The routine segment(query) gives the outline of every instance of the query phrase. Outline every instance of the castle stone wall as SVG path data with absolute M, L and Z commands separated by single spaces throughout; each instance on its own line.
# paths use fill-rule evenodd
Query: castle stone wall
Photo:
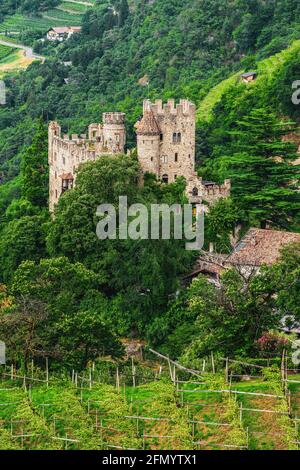
M 126 140 L 125 121 L 125 115 L 122 113 L 105 113 L 103 116 L 103 124 L 90 124 L 88 131 L 88 136 L 74 134 L 70 137 L 69 135 L 61 135 L 61 128 L 59 124 L 53 121 L 49 125 L 48 137 L 49 185 L 49 209 L 52 212 L 62 193 L 66 190 L 72 188 L 75 183 L 76 177 L 76 170 L 82 164 L 89 161 L 94 161 L 102 155 L 124 153 Z
M 184 177 L 187 183 L 187 195 L 191 203 L 200 204 L 205 203 L 209 206 L 218 200 L 229 196 L 231 187 L 229 179 L 222 185 L 218 185 L 213 182 L 207 182 L 197 176 L 195 169 L 196 111 L 195 105 L 187 100 L 181 100 L 176 106 L 174 100 L 169 100 L 165 105 L 160 99 L 153 103 L 146 99 L 143 105 L 143 115 L 140 121 L 136 124 L 137 140 L 137 151 L 142 173 L 152 173 L 160 180 L 166 183 L 174 183 L 178 177 Z M 62 135 L 60 125 L 54 121 L 49 124 L 49 170 L 50 174 L 49 189 L 49 207 L 52 212 L 62 193 L 74 186 L 76 178 L 76 170 L 82 164 L 88 161 L 94 161 L 103 155 L 124 153 L 126 141 L 125 118 L 124 113 L 103 113 L 103 124 L 91 123 L 88 129 L 88 136 L 84 135 Z

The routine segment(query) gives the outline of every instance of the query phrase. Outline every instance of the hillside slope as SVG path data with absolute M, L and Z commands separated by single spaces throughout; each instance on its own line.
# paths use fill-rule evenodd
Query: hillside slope
M 271 55 L 288 46 L 291 40 L 299 37 L 300 7 L 295 0 L 279 1 L 274 4 L 260 0 L 247 1 L 243 0 L 158 0 L 154 3 L 138 0 L 128 5 L 126 0 L 113 0 L 114 12 L 110 7 L 110 3 L 105 0 L 86 11 L 82 18 L 83 33 L 54 49 L 44 51 L 42 43 L 35 43 L 36 52 L 51 54 L 44 64 L 34 64 L 25 72 L 16 77 L 6 77 L 7 92 L 7 106 L 0 108 L 0 172 L 5 183 L 19 174 L 22 147 L 30 144 L 38 118 L 45 120 L 58 119 L 66 130 L 82 133 L 90 122 L 99 122 L 102 112 L 110 110 L 127 112 L 128 134 L 128 146 L 132 148 L 135 144 L 133 125 L 141 112 L 142 100 L 147 97 L 155 98 L 185 97 L 199 103 L 216 84 L 223 82 L 201 104 L 200 113 L 213 108 L 226 88 L 230 86 L 232 77 L 227 82 L 221 81 L 246 68 L 257 59 Z M 5 201 L 1 206 L 5 208 L 14 197 L 10 190 L 2 187 Z M 209 155 L 210 151 L 206 138 L 202 139 L 198 154 Z M 139 85 L 141 77 L 149 77 L 149 88 Z M 43 2 L 43 9 L 62 6 Z M 72 61 L 72 67 L 66 67 L 63 62 Z M 7 13 L 5 22 L 13 21 Z M 67 12 L 57 9 L 62 14 Z

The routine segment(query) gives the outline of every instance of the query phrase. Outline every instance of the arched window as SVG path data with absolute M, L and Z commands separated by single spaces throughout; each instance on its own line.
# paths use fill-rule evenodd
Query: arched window
M 198 188 L 194 187 L 196 188 L 193 188 L 192 195 L 193 193 L 193 197 L 197 197 L 199 194 Z
M 180 132 L 178 133 L 173 133 L 173 143 L 181 143 L 181 137 L 182 137 Z
M 162 179 L 163 183 L 168 184 L 169 180 L 168 175 L 166 174 L 164 175 L 163 175 Z

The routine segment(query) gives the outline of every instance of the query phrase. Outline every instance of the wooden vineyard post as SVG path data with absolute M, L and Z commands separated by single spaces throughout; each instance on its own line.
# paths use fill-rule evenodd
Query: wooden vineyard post
M 285 350 L 284 348 L 282 355 L 281 367 L 281 371 L 282 381 L 284 381 L 285 377 L 285 370 L 284 372 L 285 364 Z
M 12 363 L 11 368 L 11 379 L 13 382 L 14 376 L 14 367 Z
M 89 374 L 89 389 L 92 390 L 92 371 L 90 367 Z
M 243 405 L 241 401 L 240 408 L 240 422 L 242 425 L 243 419 Z
M 102 445 L 103 443 L 103 423 L 102 418 L 100 422 L 101 424 L 101 429 L 100 427 L 101 432 L 100 433 Z
M 227 357 L 226 362 L 225 377 L 226 382 L 228 385 L 229 381 L 229 360 Z
M 118 393 L 120 393 L 120 378 L 119 373 L 119 369 L 117 366 L 116 373 L 116 388 Z
M 139 417 L 137 412 L 137 417 L 136 430 L 136 434 L 139 439 Z
M 172 375 L 172 371 L 170 359 L 168 357 L 168 361 L 170 376 L 171 380 L 173 380 Z
M 133 388 L 136 388 L 136 371 L 134 363 L 134 361 L 133 357 L 131 357 L 132 365 L 132 376 Z
M 48 357 L 46 357 L 46 383 L 48 389 L 49 386 L 49 368 Z
M 76 371 L 74 380 L 75 382 L 75 386 L 77 390 L 78 387 L 78 374 Z
M 214 355 L 212 351 L 211 353 L 211 357 L 212 367 L 212 371 L 214 375 L 216 373 L 215 366 Z
M 202 371 L 204 374 L 206 366 L 206 362 L 204 358 L 203 362 L 203 366 Z

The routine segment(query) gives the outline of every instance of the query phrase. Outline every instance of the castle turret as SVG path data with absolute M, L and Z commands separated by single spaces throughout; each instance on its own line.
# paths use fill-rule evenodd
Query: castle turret
M 143 119 L 136 125 L 138 137 L 137 147 L 138 149 L 138 157 L 144 173 L 150 171 L 155 174 L 157 178 L 167 183 L 173 183 L 179 176 L 183 176 L 187 179 L 194 175 L 195 167 L 195 113 L 196 109 L 194 104 L 186 100 L 181 100 L 175 107 L 175 100 L 169 100 L 165 105 L 160 99 L 153 104 L 148 99 L 144 103 Z
M 150 102 L 146 101 L 144 104 L 144 113 L 142 118 L 136 125 L 137 139 L 137 143 L 139 158 L 143 173 L 153 173 L 156 175 L 160 175 L 160 143 L 161 131 L 151 108 Z
M 113 153 L 115 154 L 120 153 L 124 153 L 126 141 L 125 117 L 125 113 L 110 112 L 103 114 L 103 143 L 104 147 L 109 153 Z

